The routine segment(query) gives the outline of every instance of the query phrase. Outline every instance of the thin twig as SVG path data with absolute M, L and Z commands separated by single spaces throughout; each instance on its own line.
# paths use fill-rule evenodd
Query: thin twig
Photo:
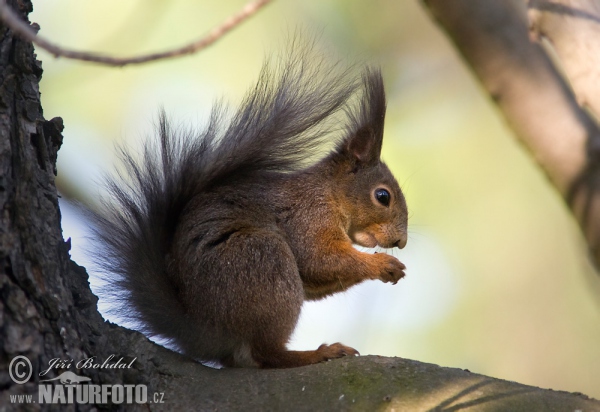
M 140 64 L 153 61 L 192 54 L 211 45 L 242 22 L 254 14 L 273 0 L 257 0 L 249 2 L 237 13 L 229 17 L 220 25 L 211 30 L 207 35 L 193 42 L 182 47 L 162 52 L 143 55 L 126 58 L 121 58 L 95 53 L 65 49 L 37 35 L 25 22 L 20 19 L 10 7 L 6 4 L 6 0 L 0 0 L 0 18 L 8 27 L 25 40 L 33 43 L 55 56 L 119 67 L 132 64 Z

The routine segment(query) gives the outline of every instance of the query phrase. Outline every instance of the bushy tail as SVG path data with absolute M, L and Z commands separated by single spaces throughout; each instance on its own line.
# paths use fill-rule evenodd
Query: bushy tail
M 100 212 L 94 214 L 97 247 L 94 252 L 109 288 L 104 292 L 120 303 L 114 312 L 135 322 L 146 333 L 168 337 L 182 336 L 191 325 L 180 302 L 177 289 L 167 276 L 167 259 L 174 234 L 181 213 L 192 197 L 232 176 L 246 174 L 256 170 L 294 171 L 315 158 L 316 152 L 333 129 L 345 130 L 344 117 L 350 100 L 363 81 L 353 71 L 328 64 L 308 47 L 301 47 L 293 42 L 290 49 L 295 50 L 277 64 L 264 66 L 256 85 L 246 96 L 238 110 L 231 117 L 219 106 L 214 108 L 207 126 L 200 132 L 172 129 L 163 112 L 160 116 L 157 141 L 146 142 L 141 158 L 137 161 L 126 150 L 120 150 L 127 177 L 120 175 L 107 181 L 112 198 L 105 202 Z M 366 72 L 372 77 L 374 72 Z
M 163 112 L 161 112 L 158 127 L 159 141 L 146 141 L 140 160 L 136 160 L 128 151 L 121 149 L 119 154 L 124 167 L 122 172 L 106 181 L 110 199 L 103 200 L 101 208 L 93 214 L 95 240 L 94 259 L 104 281 L 102 295 L 115 304 L 109 312 L 133 322 L 137 328 L 151 335 L 178 336 L 188 326 L 185 311 L 179 300 L 177 290 L 167 276 L 167 257 L 178 219 L 188 201 L 202 184 L 201 166 L 193 163 L 193 159 L 203 159 L 208 153 L 209 141 L 202 138 L 202 134 L 197 136 L 172 130 Z M 208 130 L 214 128 L 218 119 L 212 118 Z

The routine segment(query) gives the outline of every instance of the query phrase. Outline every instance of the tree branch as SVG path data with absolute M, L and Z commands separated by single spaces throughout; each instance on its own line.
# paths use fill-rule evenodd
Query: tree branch
M 555 0 L 551 2 L 547 0 L 528 0 L 528 14 L 531 32 L 535 39 L 548 40 L 552 46 L 581 106 L 588 108 L 597 116 L 600 112 L 600 58 L 600 43 L 598 39 L 600 35 L 600 5 L 594 0 Z
M 600 7 L 596 1 L 584 0 L 555 0 L 551 2 L 546 0 L 528 0 L 528 9 L 529 25 L 532 38 L 548 46 L 549 52 L 555 56 L 555 62 L 563 72 L 571 87 L 579 104 L 597 120 L 600 114 L 600 21 Z M 582 227 L 596 260 L 597 267 L 600 267 L 600 138 L 595 134 L 590 134 L 587 143 L 587 163 L 572 186 L 568 198 L 576 216 Z
M 577 88 L 585 91 L 584 98 L 575 95 L 559 69 L 540 44 L 531 41 L 526 9 L 521 1 L 485 2 L 475 2 L 467 0 L 424 0 L 431 13 L 453 40 L 455 45 L 497 105 L 517 137 L 531 153 L 572 209 L 585 236 L 597 267 L 600 267 L 600 169 L 595 147 L 600 148 L 600 130 L 594 118 L 578 102 L 590 103 L 588 84 Z M 588 58 L 589 50 L 581 50 L 581 59 Z M 565 48 L 572 47 L 571 40 L 565 42 Z M 587 41 L 597 41 L 595 36 Z M 593 69 L 598 74 L 597 64 Z M 569 70 L 564 72 L 570 77 Z
M 139 64 L 192 54 L 206 48 L 211 45 L 273 0 L 255 0 L 248 3 L 237 13 L 229 17 L 220 25 L 214 28 L 205 36 L 187 45 L 167 51 L 131 57 L 121 58 L 90 52 L 72 50 L 61 47 L 35 33 L 28 24 L 21 20 L 7 4 L 5 0 L 0 0 L 0 18 L 4 23 L 23 39 L 33 43 L 57 57 L 62 57 L 77 60 L 92 62 L 109 66 L 122 67 L 126 65 Z

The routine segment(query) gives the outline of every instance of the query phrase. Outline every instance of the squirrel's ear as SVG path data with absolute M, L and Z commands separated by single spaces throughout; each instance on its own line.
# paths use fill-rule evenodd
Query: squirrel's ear
M 353 111 L 349 111 L 350 117 L 350 121 L 348 129 L 350 133 L 343 142 L 342 152 L 357 166 L 368 166 L 373 165 L 379 162 L 381 153 L 386 106 L 386 102 L 383 82 L 380 71 L 377 69 L 367 68 L 363 74 L 362 78 L 363 82 L 363 92 L 357 108 Z
M 381 148 L 382 144 L 382 136 L 370 127 L 368 126 L 364 126 L 356 131 L 347 141 L 347 153 L 351 156 L 353 160 L 360 164 L 367 165 L 378 163 L 380 159 Z

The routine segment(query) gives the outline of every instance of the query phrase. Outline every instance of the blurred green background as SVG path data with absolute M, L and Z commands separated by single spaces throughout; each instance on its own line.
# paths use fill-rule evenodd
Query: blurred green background
M 354 0 L 304 1 L 278 0 L 210 48 L 194 56 L 119 69 L 57 59 L 38 49 L 45 70 L 41 86 L 44 117 L 62 116 L 65 123 L 65 142 L 59 154 L 58 182 L 64 196 L 96 201 L 102 195 L 98 182 L 105 171 L 113 169 L 115 141 L 135 145 L 150 134 L 159 109 L 162 105 L 176 122 L 202 125 L 213 102 L 220 97 L 235 105 L 254 81 L 266 54 L 280 50 L 288 33 L 299 28 L 319 34 L 319 42 L 336 50 L 339 58 L 381 64 L 389 97 L 388 114 L 383 155 L 404 189 L 410 209 L 409 246 L 397 254 L 408 267 L 408 277 L 395 286 L 370 281 L 328 300 L 307 304 L 290 346 L 309 350 L 324 342 L 341 341 L 365 354 L 397 356 L 466 369 L 492 376 L 548 388 L 576 391 L 600 398 L 600 278 L 588 264 L 585 245 L 566 207 L 509 129 L 443 34 L 436 28 L 417 1 Z M 171 48 L 195 39 L 243 6 L 243 0 L 211 1 L 169 0 L 99 1 L 35 0 L 31 20 L 41 24 L 41 34 L 64 46 L 121 55 L 129 55 Z M 67 202 L 62 201 L 64 238 L 72 237 L 74 259 L 85 266 L 89 261 L 84 252 L 86 224 Z

